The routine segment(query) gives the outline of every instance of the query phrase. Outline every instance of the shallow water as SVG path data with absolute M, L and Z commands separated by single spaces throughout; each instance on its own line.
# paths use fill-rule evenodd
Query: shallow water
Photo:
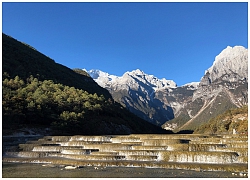
M 94 167 L 85 167 L 77 169 L 70 170 L 66 170 L 65 168 L 57 166 L 53 167 L 46 166 L 42 166 L 42 164 L 37 164 L 15 163 L 3 163 L 2 170 L 2 177 L 5 178 L 165 178 L 222 178 L 226 178 L 241 177 L 239 176 L 234 176 L 229 172 L 201 172 L 186 170 L 173 170 L 157 168 L 150 168 L 128 167 L 98 167 L 98 169 Z

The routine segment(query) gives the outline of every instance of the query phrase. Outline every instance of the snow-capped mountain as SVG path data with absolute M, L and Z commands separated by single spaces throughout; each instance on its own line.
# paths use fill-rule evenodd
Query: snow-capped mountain
M 201 80 L 201 84 L 203 85 L 207 85 L 221 78 L 222 78 L 227 81 L 234 82 L 238 81 L 240 79 L 244 78 L 248 79 L 248 50 L 242 46 L 238 46 L 232 47 L 229 46 L 221 52 L 218 56 L 216 56 L 212 66 L 206 71 L 204 76 Z
M 127 108 L 132 112 L 136 114 L 142 118 L 154 124 L 160 125 L 168 120 L 173 119 L 174 115 L 173 111 L 178 111 L 178 109 L 181 105 L 178 103 L 167 100 L 167 96 L 177 96 L 174 98 L 178 98 L 177 95 L 180 89 L 186 89 L 193 92 L 197 87 L 199 83 L 190 83 L 185 85 L 181 87 L 177 87 L 176 83 L 172 80 L 168 80 L 164 78 L 160 79 L 152 75 L 148 75 L 141 70 L 137 69 L 130 72 L 126 72 L 120 77 L 113 75 L 107 73 L 100 70 L 93 70 L 87 71 L 90 76 L 101 86 L 109 90 L 115 101 L 120 103 Z M 171 107 L 169 106 L 171 103 Z
M 95 70 L 93 69 L 89 71 L 85 70 L 85 71 L 89 72 L 88 73 L 100 86 L 105 88 L 108 84 L 111 84 L 117 80 L 115 79 L 119 79 L 119 77 L 114 75 L 110 75 L 107 73 L 99 70 Z
M 130 87 L 137 88 L 138 88 L 140 84 L 144 84 L 153 89 L 156 90 L 168 88 L 176 88 L 177 86 L 175 82 L 171 80 L 166 80 L 165 78 L 161 79 L 159 79 L 153 75 L 149 75 L 138 69 L 134 70 L 130 72 L 126 72 L 120 77 L 113 75 L 111 75 L 107 73 L 100 70 L 95 70 L 91 69 L 93 70 L 87 71 L 90 76 L 101 86 L 105 88 L 106 88 L 112 85 L 113 86 L 118 88 L 122 88 L 126 89 Z
M 189 90 L 196 90 L 198 87 L 200 83 L 201 82 L 190 82 L 192 83 L 188 83 L 182 86 L 183 87 L 185 87 Z
M 248 104 L 248 49 L 241 46 L 237 46 L 233 47 L 228 46 L 217 56 L 216 56 L 212 66 L 207 70 L 206 69 L 205 74 L 202 78 L 197 88 L 194 92 L 192 97 L 192 101 L 179 110 L 179 115 L 172 120 L 165 123 L 162 127 L 170 127 L 173 123 L 178 130 L 193 129 L 201 124 L 206 122 L 210 119 L 222 113 L 226 110 L 230 108 L 240 107 L 244 105 Z
M 211 82 L 215 81 L 217 79 L 226 74 L 230 74 L 235 73 L 240 77 L 238 78 L 247 78 L 248 80 L 248 50 L 242 46 L 237 46 L 233 47 L 227 46 L 227 48 L 222 51 L 218 56 L 217 55 L 213 64 L 207 71 L 210 75 Z M 230 77 L 229 81 L 236 81 L 239 79 L 231 78 Z
M 130 72 L 126 72 L 120 77 L 103 72 L 99 70 L 93 70 L 87 71 L 92 78 L 101 86 L 107 89 L 111 94 L 115 101 L 119 102 L 129 110 L 140 117 L 154 124 L 161 125 L 163 128 L 168 129 L 174 128 L 177 130 L 191 130 L 228 109 L 228 108 L 239 107 L 248 103 L 248 50 L 241 46 L 229 47 L 229 46 L 216 57 L 211 67 L 206 70 L 205 73 L 200 82 L 192 82 L 179 87 L 176 84 L 173 80 L 159 79 L 153 75 L 149 75 L 138 69 L 134 70 Z
M 205 75 L 201 78 L 200 84 L 195 93 L 193 99 L 195 99 L 201 97 L 211 97 L 218 94 L 221 90 L 223 86 L 229 89 L 235 89 L 238 85 L 248 81 L 248 50 L 242 46 L 238 46 L 232 47 L 229 46 L 221 52 L 218 56 L 216 56 L 212 66 L 209 69 L 205 71 Z M 208 90 L 206 89 L 211 86 L 215 86 L 216 85 L 220 87 Z M 231 85 L 235 84 L 234 87 Z

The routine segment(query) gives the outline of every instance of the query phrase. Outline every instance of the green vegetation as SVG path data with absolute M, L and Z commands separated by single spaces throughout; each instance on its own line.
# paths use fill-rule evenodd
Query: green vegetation
M 57 128 L 66 130 L 75 127 L 80 127 L 85 116 L 88 116 L 89 112 L 97 114 L 105 107 L 108 107 L 112 102 L 105 101 L 104 95 L 99 96 L 96 94 L 89 94 L 88 92 L 71 87 L 60 84 L 55 84 L 52 80 L 48 80 L 40 81 L 32 76 L 25 81 L 16 76 L 14 79 L 10 79 L 6 78 L 3 81 L 3 99 L 2 103 L 3 107 L 3 113 L 4 121 L 3 125 L 8 125 L 11 121 L 11 124 L 42 124 L 47 125 L 51 124 Z
M 78 69 L 73 70 L 67 67 L 57 63 L 50 58 L 39 52 L 34 48 L 24 43 L 22 43 L 9 36 L 2 34 L 2 73 L 6 72 L 13 80 L 17 76 L 24 80 L 30 77 L 31 75 L 35 78 L 37 78 L 42 81 L 45 80 L 51 80 L 55 83 L 58 83 L 72 87 L 78 88 L 88 92 L 92 94 L 97 93 L 98 96 L 102 95 L 106 98 L 112 98 L 109 92 L 105 89 L 99 86 L 95 82 L 85 71 Z
M 80 69 L 76 69 L 72 70 L 62 65 L 56 63 L 48 57 L 42 54 L 35 49 L 28 45 L 20 42 L 4 34 L 3 35 L 3 61 L 2 65 L 3 69 L 2 89 L 3 95 L 2 100 L 3 118 L 2 122 L 3 126 L 3 134 L 14 132 L 18 129 L 24 127 L 49 127 L 53 129 L 53 133 L 58 135 L 79 134 L 85 135 L 104 134 L 118 134 L 141 133 L 166 133 L 166 131 L 139 118 L 117 103 L 116 104 L 107 90 L 98 86 L 92 78 L 84 71 Z
M 244 134 L 248 132 L 248 106 L 244 106 L 240 108 L 238 108 L 230 109 L 223 113 L 211 119 L 206 123 L 202 125 L 195 129 L 194 133 L 198 133 L 215 134 L 231 134 L 233 133 L 233 129 L 235 129 L 237 133 L 244 133 Z

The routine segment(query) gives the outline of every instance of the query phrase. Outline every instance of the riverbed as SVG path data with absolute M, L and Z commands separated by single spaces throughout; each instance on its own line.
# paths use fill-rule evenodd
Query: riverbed
M 210 172 L 208 171 L 204 172 L 189 170 L 181 170 L 175 169 L 175 170 L 160 168 L 151 168 L 129 167 L 95 167 L 91 166 L 83 167 L 75 169 L 65 169 L 64 167 L 58 166 L 38 164 L 22 163 L 3 163 L 2 168 L 2 177 L 5 178 L 228 178 L 243 177 L 245 176 L 234 175 L 230 172 Z

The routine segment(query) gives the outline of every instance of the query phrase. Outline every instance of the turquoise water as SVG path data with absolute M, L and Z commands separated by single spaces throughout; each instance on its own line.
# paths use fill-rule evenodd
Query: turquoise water
M 190 177 L 199 178 L 228 178 L 237 177 L 232 175 L 232 173 L 228 172 L 201 172 L 185 170 L 173 170 L 154 168 L 116 167 L 98 167 L 98 169 L 94 167 L 85 167 L 77 169 L 70 170 L 66 170 L 65 168 L 57 166 L 51 167 L 46 166 L 42 166 L 42 164 L 37 164 L 15 163 L 3 163 L 2 174 L 2 178 L 165 178 L 192 178 Z

